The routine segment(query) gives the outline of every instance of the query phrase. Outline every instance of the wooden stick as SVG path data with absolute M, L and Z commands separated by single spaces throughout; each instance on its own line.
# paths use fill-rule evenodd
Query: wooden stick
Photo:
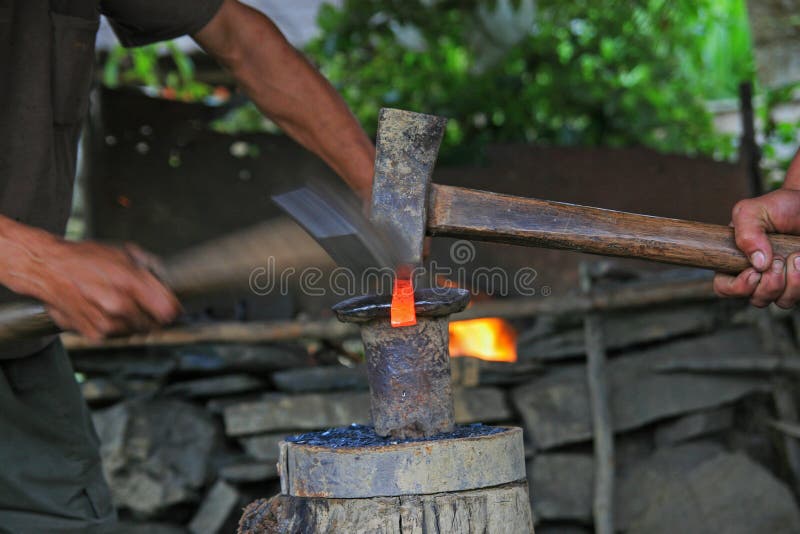
M 287 321 L 265 322 L 226 322 L 173 328 L 125 337 L 114 338 L 98 341 L 93 341 L 76 334 L 65 333 L 60 336 L 66 349 L 71 351 L 142 347 L 149 346 L 170 346 L 201 343 L 262 343 L 295 340 L 301 338 L 310 338 L 335 340 L 358 336 L 359 332 L 357 325 L 342 323 L 336 319 L 317 321 Z
M 605 344 L 602 319 L 599 314 L 592 312 L 587 315 L 584 320 L 585 341 L 587 356 L 587 379 L 592 419 L 595 463 L 593 510 L 595 531 L 599 534 L 614 534 L 614 512 L 615 460 L 613 427 L 609 396 L 609 389 L 607 381 Z M 585 293 L 591 293 L 592 282 L 586 264 L 581 264 L 581 285 Z
M 434 184 L 431 189 L 428 214 L 428 233 L 436 235 L 569 250 L 596 254 L 634 258 L 689 266 L 736 274 L 749 266 L 748 259 L 735 246 L 732 227 L 635 214 L 558 202 L 511 196 L 457 187 Z M 775 234 L 769 236 L 776 254 L 785 258 L 793 252 L 800 250 L 800 237 Z
M 462 313 L 452 315 L 452 320 L 462 320 L 486 317 L 498 317 L 509 318 L 528 317 L 544 314 L 560 315 L 586 313 L 592 311 L 606 311 L 646 307 L 670 303 L 717 299 L 712 287 L 710 275 L 699 278 L 660 282 L 631 283 L 609 290 L 599 290 L 590 294 L 574 294 L 556 297 L 537 296 L 521 298 L 495 299 L 476 303 Z

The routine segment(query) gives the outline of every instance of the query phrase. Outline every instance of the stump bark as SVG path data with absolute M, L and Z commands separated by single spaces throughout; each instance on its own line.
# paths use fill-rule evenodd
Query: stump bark
M 520 428 L 471 425 L 433 439 L 396 442 L 380 437 L 369 427 L 350 427 L 300 435 L 280 443 L 279 471 L 281 478 L 281 494 L 269 500 L 261 499 L 247 506 L 238 531 L 243 534 L 279 533 L 284 534 L 411 534 L 436 533 L 459 534 L 528 534 L 532 532 L 532 517 L 526 478 L 522 432 Z
M 278 495 L 269 500 L 261 499 L 249 504 L 239 524 L 238 534 L 356 534 L 360 533 L 383 534 L 411 534 L 434 533 L 463 534 L 533 534 L 533 527 L 527 483 L 520 481 L 495 487 L 441 494 L 355 499 L 339 499 Z

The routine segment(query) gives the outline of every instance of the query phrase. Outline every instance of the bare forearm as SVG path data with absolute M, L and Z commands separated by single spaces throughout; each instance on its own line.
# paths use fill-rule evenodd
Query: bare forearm
M 59 241 L 57 237 L 42 230 L 24 225 L 4 216 L 0 215 L 0 284 L 16 292 L 28 295 L 36 296 L 45 290 L 39 281 L 39 273 L 44 265 L 44 253 L 48 246 Z
M 289 44 L 270 20 L 260 13 L 237 2 L 228 1 L 223 8 L 227 13 L 215 20 L 195 36 L 199 43 L 229 69 L 242 87 L 262 112 L 273 120 L 286 132 L 301 144 L 318 155 L 356 191 L 365 197 L 370 193 L 373 173 L 374 147 L 340 96 L 306 59 Z
M 123 250 L 90 242 L 72 243 L 39 229 L 27 226 L 0 215 L 0 283 L 15 292 L 42 300 L 56 323 L 65 330 L 76 330 L 95 339 L 122 332 L 145 331 L 170 322 L 180 312 L 180 305 L 174 296 L 134 255 L 142 257 L 144 252 L 129 245 Z
M 374 147 L 341 98 L 326 80 L 297 52 L 287 43 L 283 43 L 287 49 L 272 58 L 268 46 L 254 47 L 250 60 L 234 73 L 255 104 L 301 144 L 318 155 L 357 192 L 368 196 L 371 190 L 374 156 Z M 271 70 L 261 75 L 259 66 Z M 283 61 L 274 61 L 279 56 Z M 264 83 L 265 78 L 271 80 Z

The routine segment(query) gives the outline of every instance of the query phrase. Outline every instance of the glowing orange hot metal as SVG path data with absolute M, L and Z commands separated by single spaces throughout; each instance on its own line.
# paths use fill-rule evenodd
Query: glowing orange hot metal
M 392 327 L 412 326 L 417 323 L 415 308 L 415 302 L 413 286 L 410 278 L 402 277 L 398 275 L 395 280 L 391 305 L 391 323 Z

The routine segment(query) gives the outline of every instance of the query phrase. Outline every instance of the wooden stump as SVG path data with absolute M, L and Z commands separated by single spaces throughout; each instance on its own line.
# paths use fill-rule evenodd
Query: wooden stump
M 298 497 L 278 495 L 269 500 L 263 499 L 253 502 L 246 508 L 239 527 L 239 534 L 357 534 L 361 533 L 380 534 L 411 534 L 434 533 L 461 534 L 533 534 L 532 521 L 527 483 L 521 481 L 501 486 L 460 492 L 415 496 L 381 497 L 362 499 L 337 499 Z
M 533 532 L 521 428 L 479 427 L 461 429 L 442 439 L 399 442 L 388 441 L 356 447 L 339 445 L 339 440 L 350 431 L 346 429 L 327 431 L 337 445 L 333 446 L 311 434 L 299 436 L 296 441 L 281 442 L 279 468 L 281 479 L 281 494 L 269 500 L 262 499 L 250 504 L 241 520 L 239 532 L 243 534 L 283 533 L 290 534 L 349 534 L 370 533 L 417 534 L 430 533 L 465 534 L 528 534 Z

